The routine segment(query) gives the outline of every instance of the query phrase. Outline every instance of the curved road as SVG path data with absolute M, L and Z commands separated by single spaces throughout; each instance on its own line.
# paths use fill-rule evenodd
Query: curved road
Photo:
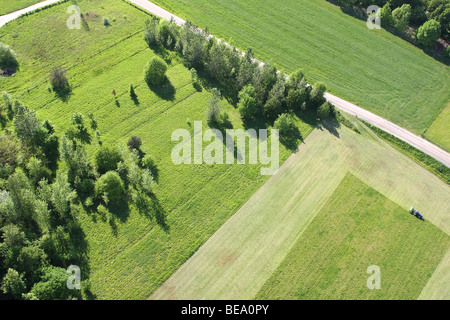
M 366 110 L 327 92 L 324 97 L 331 103 L 343 111 L 359 118 L 389 133 L 413 146 L 449 167 L 450 167 L 450 153 L 444 150 L 424 139 L 408 131 L 389 121 Z M 127 0 L 145 10 L 162 18 L 169 20 L 173 18 L 176 23 L 181 27 L 186 21 L 178 17 L 147 0 Z M 21 15 L 41 7 L 61 1 L 62 0 L 48 0 L 29 7 L 0 17 L 0 27 L 9 22 L 17 18 Z

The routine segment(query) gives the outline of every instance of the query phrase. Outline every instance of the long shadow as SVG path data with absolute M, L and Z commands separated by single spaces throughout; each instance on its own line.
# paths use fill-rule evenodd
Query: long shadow
M 54 89 L 54 90 L 56 97 L 60 99 L 61 101 L 66 102 L 70 99 L 70 97 L 72 94 L 72 90 L 70 86 L 67 86 L 63 88 Z
M 83 14 L 81 14 L 81 23 L 85 31 L 90 31 L 90 28 Z
M 298 127 L 294 127 L 289 130 L 289 131 L 282 135 L 280 131 L 280 141 L 288 150 L 295 151 L 298 149 L 299 143 L 300 145 L 302 141 L 303 143 L 303 137 Z
M 92 292 L 87 284 L 86 279 L 89 279 L 90 272 L 90 268 L 88 252 L 88 247 L 86 239 L 86 235 L 83 230 L 80 224 L 75 221 L 75 222 L 71 224 L 71 228 L 69 228 L 69 234 L 71 246 L 71 256 L 73 260 L 66 262 L 80 267 L 81 273 L 82 286 L 83 294 L 82 293 L 84 299 L 95 300 L 96 296 Z
M 87 144 L 91 144 L 91 140 L 92 140 L 91 136 L 86 128 L 83 128 L 79 131 L 78 136 L 79 140 L 83 143 Z
M 139 100 L 136 94 L 135 94 L 131 96 L 131 98 L 133 102 L 136 106 L 140 104 Z
M 215 88 L 219 89 L 221 94 L 232 106 L 236 107 L 238 102 L 238 92 L 235 84 L 231 83 L 222 83 L 211 77 L 205 69 L 198 69 L 197 72 L 199 81 L 202 87 L 208 90 Z
M 173 54 L 168 50 L 160 45 L 157 45 L 153 46 L 149 46 L 154 52 L 164 60 L 167 64 L 171 64 L 173 58 Z
M 338 121 L 334 118 L 328 117 L 330 118 L 325 119 L 317 124 L 317 128 L 323 131 L 324 130 L 326 130 L 333 135 L 338 138 L 340 138 L 339 131 L 338 133 L 337 129 L 340 128 L 340 122 Z
M 159 97 L 162 99 L 169 101 L 173 101 L 175 98 L 175 88 L 172 84 L 168 78 L 166 78 L 164 82 L 162 84 L 156 85 L 151 84 L 147 83 L 148 87 Z
M 147 194 L 140 192 L 135 201 L 136 206 L 140 214 L 142 214 L 151 220 L 155 219 L 156 223 L 166 232 L 170 231 L 170 227 L 167 223 L 166 218 L 166 212 L 160 203 L 157 197 L 153 193 Z
M 124 198 L 119 201 L 115 203 L 109 203 L 108 208 L 113 214 L 121 223 L 126 222 L 128 218 L 130 213 L 130 209 L 128 203 L 128 199 Z

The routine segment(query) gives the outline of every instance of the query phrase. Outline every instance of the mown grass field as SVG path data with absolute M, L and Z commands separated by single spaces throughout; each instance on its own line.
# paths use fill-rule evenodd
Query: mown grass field
M 170 83 L 165 90 L 151 90 L 145 83 L 143 77 L 144 66 L 155 53 L 147 47 L 143 37 L 144 20 L 150 16 L 121 1 L 97 0 L 79 2 L 82 12 L 90 12 L 85 17 L 88 26 L 77 30 L 68 30 L 66 26 L 66 6 L 60 5 L 14 21 L 0 29 L 0 40 L 12 46 L 19 56 L 20 70 L 13 77 L 1 79 L 1 89 L 9 92 L 24 102 L 29 107 L 37 110 L 39 118 L 51 120 L 61 135 L 70 124 L 70 117 L 72 113 L 94 114 L 104 145 L 124 145 L 132 134 L 143 139 L 143 151 L 152 156 L 158 167 L 158 185 L 155 190 L 155 198 L 146 210 L 140 211 L 134 206 L 115 208 L 116 215 L 114 228 L 95 212 L 81 212 L 79 217 L 88 247 L 89 270 L 82 270 L 82 280 L 89 275 L 91 290 L 98 299 L 145 299 L 155 290 L 213 234 L 268 178 L 260 175 L 260 165 L 176 165 L 172 163 L 171 152 L 176 143 L 170 141 L 173 130 L 183 128 L 193 131 L 194 121 L 203 121 L 203 127 L 207 129 L 205 111 L 210 94 L 207 90 L 197 91 L 191 82 L 189 72 L 176 56 L 164 55 L 169 64 L 167 75 Z M 48 90 L 48 75 L 53 66 L 65 66 L 72 89 L 70 95 L 62 99 Z M 221 106 L 229 115 L 233 128 L 242 128 L 240 116 L 224 99 Z M 307 136 L 314 126 L 298 120 L 303 137 Z M 127 92 L 131 83 L 135 86 L 138 102 L 134 103 Z M 283 161 L 292 153 L 281 145 L 279 161 Z M 165 217 L 165 228 L 155 218 L 155 213 Z M 102 16 L 111 19 L 110 28 L 103 25 Z M 93 141 L 87 151 L 95 151 L 98 145 Z M 119 104 L 114 103 L 113 89 L 117 94 Z
M 442 111 L 426 132 L 425 137 L 449 150 L 450 150 L 450 132 L 449 128 L 450 120 L 450 103 L 449 102 L 445 108 Z
M 349 172 L 391 201 L 396 203 L 396 208 L 400 207 L 405 218 L 412 218 L 407 212 L 412 205 L 423 212 L 427 220 L 450 236 L 450 218 L 447 214 L 450 210 L 450 187 L 431 173 L 380 139 L 368 128 L 356 121 L 360 134 L 332 123 L 320 126 L 311 133 L 300 146 L 298 151 L 287 159 L 276 175 L 272 177 L 178 270 L 149 298 L 154 299 L 254 299 L 263 285 L 276 270 L 319 212 L 338 186 L 345 175 Z M 450 283 L 449 273 L 444 260 L 439 266 L 439 278 L 428 285 L 426 298 L 434 295 L 448 297 L 442 289 Z M 435 258 L 439 264 L 440 252 Z M 420 282 L 419 286 L 423 287 L 425 283 Z
M 244 50 L 250 47 L 256 50 L 256 56 L 264 61 L 273 60 L 279 68 L 289 72 L 301 67 L 311 83 L 320 80 L 325 82 L 330 92 L 339 96 L 419 134 L 429 127 L 439 113 L 450 99 L 450 76 L 449 67 L 435 60 L 416 47 L 382 29 L 378 30 L 368 30 L 366 22 L 354 18 L 341 12 L 340 8 L 324 0 L 285 1 L 267 0 L 254 1 L 226 0 L 215 1 L 197 0 L 157 0 L 152 1 L 184 19 L 190 19 L 203 28 L 207 26 L 211 33 Z M 442 129 L 444 134 L 448 135 L 448 130 Z
M 0 15 L 2 15 L 10 13 L 27 7 L 40 2 L 45 1 L 43 0 L 0 0 Z
M 349 173 L 343 180 L 317 216 L 300 238 L 278 268 L 257 294 L 256 299 L 409 299 L 416 299 L 419 295 L 450 245 L 450 237 L 429 222 L 423 222 L 409 215 L 405 210 Z M 381 272 L 381 288 L 377 290 L 369 290 L 366 284 L 367 278 L 373 273 L 367 274 L 367 268 L 372 265 L 377 265 Z

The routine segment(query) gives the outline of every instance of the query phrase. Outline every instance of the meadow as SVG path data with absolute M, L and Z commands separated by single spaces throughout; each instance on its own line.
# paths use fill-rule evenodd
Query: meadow
M 429 222 L 423 222 L 411 216 L 402 208 L 362 182 L 351 174 L 347 174 L 315 219 L 309 226 L 277 269 L 256 295 L 256 299 L 393 299 L 417 299 L 423 288 L 450 245 L 450 237 Z M 372 265 L 379 266 L 381 274 L 381 289 L 368 290 L 365 282 L 369 276 L 366 269 Z
M 32 5 L 44 1 L 42 0 L 13 0 L 15 1 L 7 0 L 0 0 L 0 15 L 2 15 L 10 13 L 27 7 Z
M 450 235 L 449 202 L 450 187 L 430 172 L 382 140 L 363 124 L 357 120 L 349 118 L 361 134 L 335 123 L 324 123 L 313 130 L 294 153 L 284 163 L 277 174 L 271 178 L 183 265 L 149 298 L 152 299 L 254 299 L 260 290 L 280 265 L 297 242 L 316 220 L 325 205 L 348 172 L 381 194 L 391 203 L 395 203 L 396 213 L 391 223 L 396 225 L 411 217 L 407 211 L 412 205 L 424 213 L 430 238 L 442 233 Z M 445 286 L 450 280 L 446 262 L 442 261 L 437 269 L 439 273 L 428 285 L 423 297 L 446 296 Z M 415 292 L 427 282 L 422 279 L 411 285 Z M 440 251 L 434 254 L 435 268 L 444 252 Z M 352 190 L 357 190 L 361 183 L 356 180 L 355 187 L 347 186 Z M 378 241 L 375 234 L 365 240 Z M 386 241 L 398 241 L 386 234 Z M 396 267 L 400 269 L 402 261 L 397 259 Z M 344 196 L 343 203 L 351 203 Z M 367 242 L 358 244 L 364 248 Z M 425 276 L 430 277 L 435 269 Z M 411 223 L 417 222 L 415 217 Z
M 159 52 L 169 64 L 168 81 L 164 88 L 149 88 L 143 77 L 143 68 L 155 54 L 143 40 L 144 21 L 150 16 L 121 1 L 103 0 L 99 1 L 79 1 L 85 21 L 81 30 L 69 30 L 66 26 L 66 5 L 59 5 L 12 22 L 0 29 L 0 41 L 8 44 L 16 51 L 20 64 L 20 70 L 12 77 L 1 79 L 1 90 L 7 91 L 32 109 L 36 109 L 40 120 L 49 119 L 55 126 L 57 134 L 61 135 L 70 124 L 70 115 L 76 112 L 94 115 L 103 145 L 124 146 L 132 135 L 138 136 L 143 140 L 142 150 L 156 161 L 158 183 L 153 200 L 144 209 L 133 206 L 114 208 L 116 222 L 112 225 L 95 212 L 81 212 L 78 217 L 84 233 L 88 251 L 89 269 L 81 278 L 89 281 L 92 294 L 99 299 L 145 299 L 155 290 L 213 234 L 229 217 L 233 215 L 269 177 L 260 175 L 260 165 L 176 165 L 172 163 L 171 152 L 176 143 L 170 141 L 173 130 L 183 128 L 193 132 L 193 121 L 203 121 L 203 127 L 207 129 L 205 110 L 211 93 L 204 88 L 199 91 L 191 81 L 189 70 L 183 66 L 178 56 L 167 52 Z M 66 67 L 71 89 L 70 94 L 62 97 L 48 89 L 48 75 L 53 66 Z M 243 128 L 238 111 L 223 98 L 220 105 L 229 115 L 232 128 Z M 296 119 L 304 138 L 315 126 Z M 280 144 L 280 162 L 284 161 L 292 152 Z M 131 83 L 138 97 L 134 102 L 128 92 Z M 87 148 L 89 152 L 97 150 L 98 144 L 93 140 Z M 103 26 L 103 17 L 110 18 L 111 26 Z
M 244 50 L 251 46 L 256 52 L 256 57 L 264 61 L 273 60 L 280 69 L 289 72 L 301 68 L 305 73 L 309 82 L 322 81 L 327 85 L 328 91 L 379 115 L 407 129 L 419 134 L 429 127 L 450 99 L 450 76 L 449 67 L 435 60 L 420 49 L 383 29 L 377 30 L 369 30 L 365 22 L 343 13 L 339 7 L 325 0 L 289 0 L 281 2 L 274 0 L 248 1 L 164 0 L 154 0 L 156 4 L 184 19 L 192 20 L 202 28 L 207 27 L 212 34 Z M 448 130 L 440 127 L 441 135 L 448 135 Z

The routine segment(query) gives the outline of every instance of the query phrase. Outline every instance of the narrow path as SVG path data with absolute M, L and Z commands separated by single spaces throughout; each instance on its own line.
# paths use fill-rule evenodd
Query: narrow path
M 325 93 L 325 98 L 331 103 L 341 110 L 366 121 L 371 124 L 393 135 L 425 153 L 449 167 L 450 167 L 450 154 L 446 151 L 426 140 L 400 127 L 389 121 L 366 110 L 329 93 Z M 130 2 L 153 14 L 165 19 L 170 20 L 172 17 L 180 27 L 186 22 L 179 17 L 146 0 L 127 0 Z M 17 11 L 6 15 L 0 16 L 0 27 L 26 13 L 51 4 L 61 1 L 62 0 L 48 0 Z

